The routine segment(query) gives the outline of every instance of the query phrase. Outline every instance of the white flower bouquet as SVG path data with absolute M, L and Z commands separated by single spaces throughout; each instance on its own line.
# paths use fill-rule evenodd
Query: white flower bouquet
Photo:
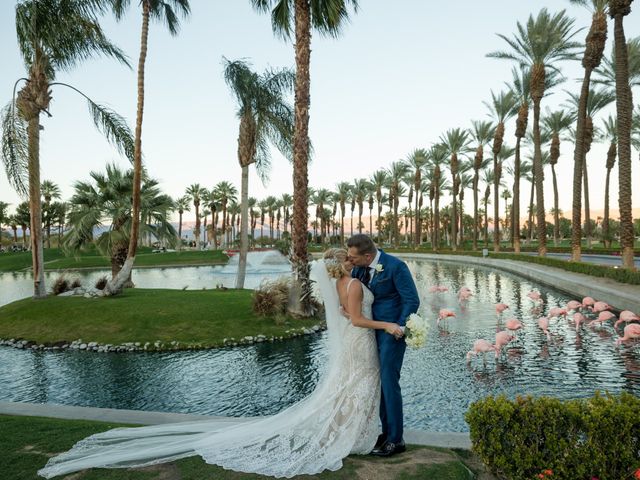
M 426 342 L 426 336 L 428 328 L 427 323 L 424 319 L 417 314 L 414 313 L 409 316 L 406 323 L 405 333 L 406 343 L 409 347 L 417 349 L 418 348 L 422 348 Z

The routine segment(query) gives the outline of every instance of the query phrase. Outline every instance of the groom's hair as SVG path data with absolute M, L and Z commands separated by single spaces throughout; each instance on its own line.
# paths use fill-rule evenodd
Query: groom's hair
M 355 234 L 348 239 L 347 244 L 348 247 L 355 247 L 358 251 L 360 255 L 369 254 L 376 254 L 376 247 L 372 239 L 368 235 L 362 234 Z

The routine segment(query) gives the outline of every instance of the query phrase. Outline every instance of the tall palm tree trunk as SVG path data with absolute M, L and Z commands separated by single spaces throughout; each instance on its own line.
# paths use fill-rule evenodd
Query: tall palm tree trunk
M 179 212 L 179 221 L 178 236 L 179 244 L 178 242 L 179 248 L 181 248 L 182 244 L 182 231 L 183 213 L 181 212 Z
M 610 248 L 612 243 L 610 232 L 609 212 L 610 208 L 609 190 L 611 170 L 615 164 L 615 160 L 617 155 L 617 145 L 615 142 L 611 142 L 607 155 L 607 159 L 606 166 L 607 170 L 605 184 L 605 196 L 604 217 L 602 226 L 603 230 L 603 240 L 606 248 Z
M 521 164 L 520 151 L 521 137 L 517 136 L 515 149 L 514 170 L 513 200 L 512 203 L 512 223 L 511 230 L 512 228 L 513 247 L 515 253 L 520 253 L 521 248 L 520 241 L 520 186 Z
M 494 229 L 493 242 L 494 252 L 500 252 L 500 246 L 499 203 L 499 186 L 501 174 L 501 166 L 497 159 L 497 155 L 494 155 L 494 216 L 493 223 Z
M 603 243 L 606 248 L 611 248 L 611 242 L 609 230 L 610 203 L 609 198 L 609 193 L 610 179 L 611 169 L 607 168 L 606 174 L 605 187 L 604 212 L 604 216 L 602 225 L 603 235 Z
M 530 196 L 528 222 L 529 222 L 528 237 L 528 241 L 530 245 L 533 241 L 534 219 L 534 213 L 533 213 L 535 189 L 535 173 L 532 172 L 533 177 L 532 179 Z
M 632 94 L 629 82 L 629 76 L 628 55 L 623 23 L 624 16 L 630 13 L 630 6 L 631 0 L 616 0 L 609 2 L 609 9 L 614 3 L 615 9 L 612 13 L 614 20 L 614 42 L 616 73 L 616 101 L 618 133 L 618 155 L 619 163 L 618 170 L 620 225 L 620 235 L 621 251 L 623 268 L 634 269 L 634 237 L 632 211 L 631 158 L 631 146 Z
M 542 96 L 533 96 L 534 110 L 534 121 L 533 125 L 534 143 L 534 163 L 535 179 L 536 201 L 537 232 L 538 242 L 538 256 L 545 256 L 547 251 L 546 242 L 546 224 L 544 202 L 544 193 L 543 189 L 544 183 L 544 176 L 542 158 L 540 132 L 540 104 Z M 544 69 L 542 69 L 542 82 L 544 86 Z
M 144 79 L 149 27 L 150 7 L 149 0 L 142 0 L 143 12 L 140 53 L 139 57 L 137 77 L 137 107 L 133 165 L 134 169 L 132 200 L 132 218 L 127 257 L 121 270 L 115 278 L 108 282 L 103 291 L 107 295 L 114 295 L 121 293 L 126 283 L 130 281 L 132 268 L 134 264 L 138 241 L 140 220 L 140 197 L 142 168 L 141 159 L 141 141 L 144 105 Z
M 294 106 L 295 110 L 293 150 L 293 177 L 294 189 L 293 222 L 292 229 L 293 251 L 292 262 L 299 289 L 298 296 L 299 304 L 297 308 L 300 314 L 306 315 L 310 313 L 311 287 L 309 276 L 309 269 L 307 245 L 308 215 L 307 211 L 308 187 L 308 158 L 309 142 L 308 135 L 310 92 L 310 67 L 311 14 L 309 0 L 295 0 L 295 53 L 296 69 Z
M 584 173 L 585 145 L 584 133 L 586 125 L 586 117 L 591 71 L 591 69 L 585 68 L 585 70 L 578 107 L 576 128 L 574 158 L 573 194 L 572 211 L 572 235 L 571 242 L 572 252 L 571 261 L 575 262 L 579 262 L 581 258 L 582 226 L 582 186 Z
M 240 248 L 238 270 L 236 280 L 236 289 L 243 289 L 246 274 L 246 270 L 248 249 L 248 227 L 249 223 L 248 204 L 248 189 L 249 167 L 248 163 L 242 163 L 241 186 L 241 220 L 240 243 Z
M 478 192 L 479 174 L 479 170 L 475 169 L 473 181 L 473 191 L 474 213 L 473 241 L 473 249 L 474 251 L 478 249 L 478 199 Z
M 587 248 L 591 248 L 592 234 L 591 230 L 590 215 L 589 186 L 588 188 L 588 171 L 586 159 L 586 153 L 583 162 L 583 182 L 584 196 L 585 218 L 585 230 L 586 244 Z
M 559 204 L 558 189 L 556 173 L 554 164 L 551 164 L 552 175 L 554 195 L 554 246 L 559 246 Z
M 39 148 L 40 132 L 39 113 L 28 120 L 28 161 L 29 183 L 30 225 L 30 241 L 32 253 L 32 264 L 34 284 L 34 299 L 46 298 L 46 290 L 44 276 L 43 247 L 42 230 L 42 213 L 41 202 Z

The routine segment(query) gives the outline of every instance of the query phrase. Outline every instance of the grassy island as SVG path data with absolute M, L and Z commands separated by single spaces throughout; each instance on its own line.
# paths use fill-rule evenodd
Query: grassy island
M 171 252 L 153 253 L 150 247 L 140 247 L 136 258 L 135 267 L 155 267 L 193 265 L 223 265 L 228 262 L 228 258 L 221 250 L 195 251 L 187 250 Z M 57 270 L 91 268 L 110 268 L 109 258 L 102 256 L 94 248 L 90 249 L 78 256 L 68 256 L 59 248 L 44 249 L 45 270 Z M 5 253 L 0 254 L 0 272 L 8 272 L 26 270 L 30 270 L 32 259 L 31 252 Z
M 250 290 L 200 290 L 128 289 L 121 296 L 96 298 L 72 297 L 58 297 L 52 296 L 42 300 L 25 299 L 0 307 L 0 339 L 21 338 L 44 344 L 81 339 L 86 342 L 97 342 L 101 344 L 120 344 L 126 342 L 156 342 L 169 343 L 177 340 L 185 349 L 189 346 L 202 347 L 221 346 L 225 338 L 241 339 L 246 336 L 291 336 L 287 331 L 309 328 L 319 323 L 320 319 L 304 319 L 260 317 L 253 313 Z

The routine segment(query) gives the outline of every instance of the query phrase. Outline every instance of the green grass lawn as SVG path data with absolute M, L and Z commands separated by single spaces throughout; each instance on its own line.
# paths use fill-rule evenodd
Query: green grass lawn
M 189 291 L 162 289 L 126 289 L 124 294 L 113 297 L 93 298 L 52 296 L 42 300 L 25 299 L 0 307 L 0 338 L 22 338 L 40 343 L 49 343 L 79 339 L 106 344 L 120 344 L 126 342 L 178 341 L 182 344 L 199 344 L 203 346 L 221 345 L 224 338 L 262 335 L 269 336 L 283 336 L 288 329 L 307 327 L 320 323 L 318 319 L 276 319 L 269 317 L 257 317 L 252 310 L 252 292 L 247 290 L 197 290 Z
M 159 253 L 153 253 L 149 247 L 143 247 L 138 250 L 135 266 L 140 267 L 181 265 L 207 265 L 226 264 L 229 258 L 219 250 L 207 251 L 183 251 Z M 60 248 L 44 249 L 45 270 L 52 270 L 86 268 L 110 268 L 110 262 L 108 258 L 102 256 L 95 250 L 88 250 L 77 257 L 65 255 Z M 31 268 L 31 252 L 12 253 L 8 252 L 0 254 L 0 272 L 6 272 L 23 270 Z
M 80 440 L 92 434 L 127 425 L 112 424 L 99 422 L 34 417 L 0 416 L 0 477 L 9 480 L 39 480 L 36 472 L 45 465 L 49 457 L 67 450 Z M 294 477 L 302 479 L 352 480 L 356 479 L 403 480 L 421 479 L 446 480 L 464 480 L 475 478 L 478 473 L 487 479 L 494 477 L 487 476 L 469 454 L 460 455 L 452 450 L 410 446 L 406 453 L 387 459 L 382 459 L 365 456 L 352 456 L 346 459 L 344 467 L 336 472 L 327 472 L 314 476 Z M 199 457 L 191 457 L 179 461 L 142 469 L 92 469 L 62 477 L 68 480 L 200 480 L 206 479 L 229 480 L 267 479 L 272 478 L 250 474 L 235 473 L 207 464 Z

